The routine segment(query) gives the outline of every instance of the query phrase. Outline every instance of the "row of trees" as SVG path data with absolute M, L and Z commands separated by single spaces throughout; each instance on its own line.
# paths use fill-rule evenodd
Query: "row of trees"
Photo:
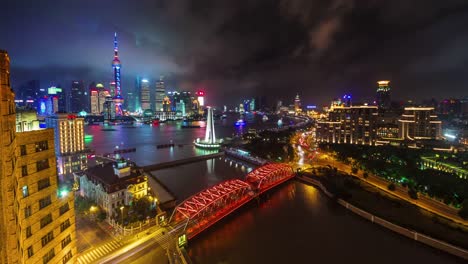
M 468 198 L 468 180 L 460 178 L 456 175 L 441 171 L 430 169 L 421 170 L 421 156 L 434 156 L 436 154 L 432 151 L 415 149 L 407 149 L 388 146 L 373 146 L 357 145 L 335 144 L 323 144 L 320 148 L 333 152 L 336 158 L 342 162 L 352 165 L 354 171 L 360 169 L 367 173 L 371 173 L 408 188 L 411 197 L 417 198 L 417 192 L 424 193 L 431 197 L 435 197 L 441 199 L 447 204 L 451 204 L 457 207 L 461 208 L 461 212 L 467 210 Z
M 120 210 L 120 208 L 115 208 L 114 211 L 113 217 L 116 221 L 121 222 L 122 218 L 125 223 L 129 224 L 144 220 L 148 217 L 156 217 L 157 211 L 154 201 L 148 196 L 144 197 L 133 201 L 130 206 L 125 206 L 123 210 Z M 94 201 L 90 199 L 77 196 L 75 199 L 75 209 L 78 214 L 89 215 L 96 219 L 101 221 L 106 219 L 107 215 Z M 122 217 L 123 212 L 123 218 Z
M 292 161 L 295 157 L 295 153 L 293 148 L 289 142 L 291 137 L 294 133 L 294 129 L 290 128 L 290 129 L 283 131 L 271 131 L 265 130 L 254 136 L 250 135 L 246 135 L 250 141 L 243 147 L 257 156 L 268 159 L 278 161 Z

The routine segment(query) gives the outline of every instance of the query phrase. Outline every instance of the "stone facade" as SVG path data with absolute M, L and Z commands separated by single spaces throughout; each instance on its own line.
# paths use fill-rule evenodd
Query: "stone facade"
M 57 181 L 56 162 L 53 148 L 54 144 L 53 130 L 40 130 L 17 133 L 14 94 L 11 89 L 9 81 L 9 58 L 6 52 L 0 50 L 0 143 L 1 147 L 0 170 L 0 263 L 75 263 L 77 254 L 74 209 L 74 198 L 71 193 L 67 195 L 63 192 L 59 192 Z
M 89 169 L 82 173 L 75 174 L 80 183 L 79 192 L 80 196 L 89 198 L 93 200 L 106 212 L 108 219 L 114 217 L 118 214 L 117 210 L 122 206 L 130 206 L 135 199 L 139 199 L 149 194 L 148 189 L 148 184 L 147 175 L 139 168 L 132 163 L 127 163 L 127 161 L 118 161 L 96 166 Z

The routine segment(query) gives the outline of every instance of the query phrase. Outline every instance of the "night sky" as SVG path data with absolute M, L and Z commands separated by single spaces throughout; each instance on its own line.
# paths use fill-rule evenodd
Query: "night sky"
M 346 93 L 352 93 L 356 101 L 371 101 L 378 79 L 391 79 L 394 99 L 424 99 L 468 96 L 468 1 L 464 0 L 354 0 L 234 0 L 230 1 L 180 0 L 155 1 L 145 0 L 42 1 L 2 0 L 0 22 L 0 48 L 8 51 L 11 57 L 13 86 L 31 79 L 40 79 L 44 87 L 53 81 L 68 87 L 74 78 L 86 81 L 108 82 L 112 79 L 113 34 L 115 30 L 119 33 L 120 57 L 122 62 L 123 90 L 134 85 L 136 74 L 154 79 L 161 74 L 167 75 L 169 89 L 204 89 L 207 93 L 208 104 L 235 104 L 245 97 L 268 94 L 272 105 L 279 97 L 286 103 L 291 103 L 296 93 L 300 93 L 304 104 L 323 104 Z

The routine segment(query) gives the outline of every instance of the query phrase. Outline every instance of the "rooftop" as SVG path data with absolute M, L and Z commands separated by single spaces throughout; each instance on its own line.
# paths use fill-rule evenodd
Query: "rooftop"
M 132 162 L 124 160 L 118 160 L 120 161 L 111 162 L 103 164 L 98 165 L 87 170 L 84 173 L 88 178 L 91 181 L 96 184 L 101 184 L 108 193 L 113 192 L 127 188 L 128 185 L 138 183 L 144 180 L 145 175 L 143 171 Z M 127 173 L 119 176 L 119 169 L 128 169 Z

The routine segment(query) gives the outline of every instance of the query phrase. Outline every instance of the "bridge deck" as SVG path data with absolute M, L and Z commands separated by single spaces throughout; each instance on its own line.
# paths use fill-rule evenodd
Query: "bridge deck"
M 176 160 L 160 163 L 153 164 L 140 167 L 144 170 L 149 172 L 150 171 L 160 170 L 163 169 L 182 165 L 196 162 L 205 160 L 224 156 L 224 152 L 219 152 L 211 154 L 210 154 L 191 157 L 183 159 Z

